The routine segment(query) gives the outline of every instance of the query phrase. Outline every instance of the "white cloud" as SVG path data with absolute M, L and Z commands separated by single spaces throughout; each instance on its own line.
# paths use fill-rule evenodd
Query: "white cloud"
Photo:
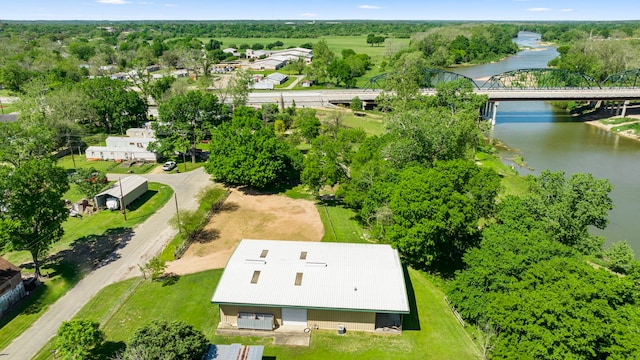
M 528 11 L 535 12 L 548 12 L 553 10 L 549 8 L 530 8 L 526 10 Z
M 573 12 L 574 10 L 575 9 L 567 8 L 565 9 L 561 9 L 561 12 Z
M 308 17 L 316 17 L 317 15 L 318 14 L 310 13 L 303 13 L 298 15 L 301 15 L 299 16 Z
M 96 0 L 96 2 L 104 4 L 121 5 L 130 3 L 130 2 L 123 0 Z
M 358 6 L 358 8 L 363 9 L 381 9 L 381 7 L 380 6 L 370 5 L 362 5 Z

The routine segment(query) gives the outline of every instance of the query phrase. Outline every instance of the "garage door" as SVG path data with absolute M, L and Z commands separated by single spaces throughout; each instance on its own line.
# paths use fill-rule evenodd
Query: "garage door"
M 307 309 L 291 308 L 282 308 L 282 322 L 284 326 L 300 326 L 307 327 Z

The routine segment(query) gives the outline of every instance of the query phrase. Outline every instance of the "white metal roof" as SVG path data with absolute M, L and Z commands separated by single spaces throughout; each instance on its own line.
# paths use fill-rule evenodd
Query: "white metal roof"
M 115 183 L 107 189 L 96 195 L 96 197 L 104 196 L 105 195 L 109 195 L 117 198 L 121 198 L 121 192 L 123 196 L 125 196 L 135 190 L 143 184 L 147 182 L 147 179 L 141 176 L 136 175 L 132 175 L 120 179 Z M 120 183 L 122 187 L 122 191 L 120 187 Z
M 388 245 L 264 240 L 242 240 L 236 248 L 227 265 L 212 298 L 212 303 L 225 304 L 317 308 L 403 313 L 409 313 L 409 307 L 402 266 L 397 251 Z M 252 283 L 257 271 L 259 271 L 256 283 Z M 301 259 L 301 252 L 306 252 L 306 259 Z M 297 279 L 301 280 L 300 286 L 294 285 Z

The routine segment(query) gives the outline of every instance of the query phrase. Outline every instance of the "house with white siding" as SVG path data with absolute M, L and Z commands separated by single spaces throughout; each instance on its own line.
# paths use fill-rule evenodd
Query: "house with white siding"
M 0 317 L 3 316 L 10 306 L 16 303 L 26 295 L 24 285 L 21 274 L 21 269 L 0 256 Z

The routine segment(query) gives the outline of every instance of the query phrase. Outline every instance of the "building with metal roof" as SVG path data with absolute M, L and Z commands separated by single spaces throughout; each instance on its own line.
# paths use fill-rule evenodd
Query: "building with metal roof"
M 401 330 L 402 314 L 409 314 L 409 304 L 406 290 L 403 267 L 397 251 L 388 245 L 264 240 L 242 240 L 230 258 L 213 296 L 211 302 L 219 305 L 221 326 L 242 329 L 253 329 L 270 330 L 283 326 L 328 329 L 344 329 L 368 331 L 379 329 Z
M 125 208 L 134 201 L 138 199 L 148 191 L 148 182 L 146 178 L 136 175 L 131 175 L 120 179 L 109 187 L 109 188 L 96 195 L 94 199 L 97 207 L 102 208 L 107 206 L 107 200 L 114 197 L 117 201 L 118 207 L 121 209 L 121 203 Z

